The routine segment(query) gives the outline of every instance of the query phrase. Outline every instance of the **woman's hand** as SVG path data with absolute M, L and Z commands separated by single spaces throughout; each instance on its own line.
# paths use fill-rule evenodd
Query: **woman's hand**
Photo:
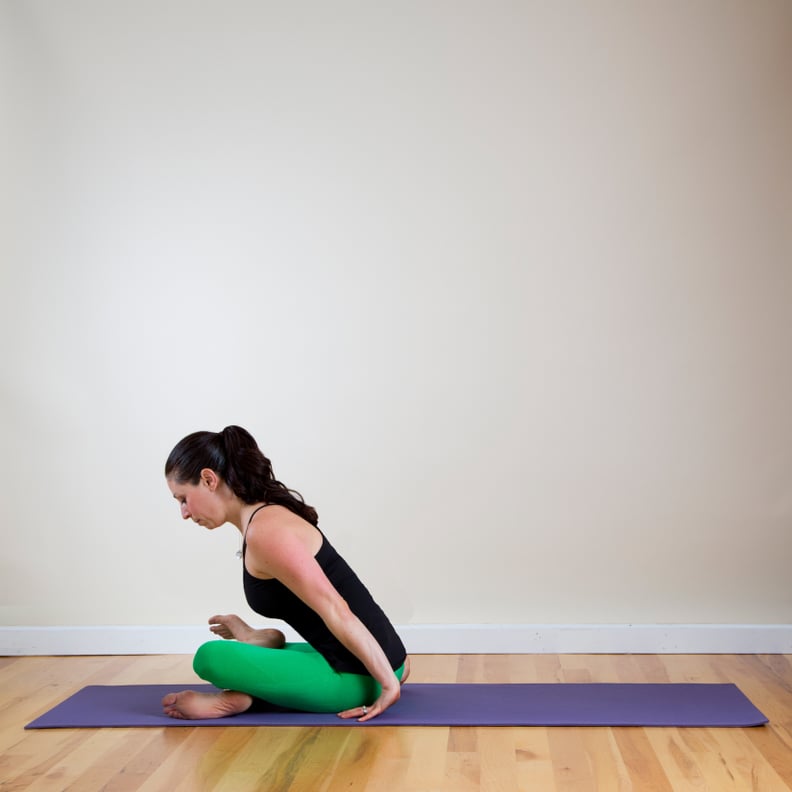
M 400 698 L 401 686 L 398 680 L 394 677 L 393 684 L 383 688 L 379 697 L 370 705 L 357 707 L 338 713 L 338 716 L 343 719 L 357 718 L 358 722 L 365 722 L 379 715 L 383 712 Z

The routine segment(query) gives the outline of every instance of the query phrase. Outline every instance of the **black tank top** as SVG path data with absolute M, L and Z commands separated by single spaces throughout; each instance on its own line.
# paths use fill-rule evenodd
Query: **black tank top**
M 256 578 L 248 572 L 243 563 L 243 585 L 248 605 L 260 615 L 283 620 L 299 633 L 312 647 L 319 651 L 335 670 L 368 675 L 366 668 L 328 629 L 319 615 L 278 580 Z M 354 572 L 322 533 L 322 544 L 315 557 L 327 577 L 353 612 L 369 630 L 382 648 L 393 670 L 398 669 L 406 660 L 406 650 L 390 621 Z M 243 558 L 247 547 L 243 546 Z

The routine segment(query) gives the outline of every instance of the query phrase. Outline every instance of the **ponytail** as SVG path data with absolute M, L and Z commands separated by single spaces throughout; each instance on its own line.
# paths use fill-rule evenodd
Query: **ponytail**
M 225 428 L 219 433 L 203 431 L 190 434 L 177 444 L 166 461 L 165 476 L 181 483 L 197 484 L 200 478 L 200 470 L 207 468 L 214 470 L 243 502 L 249 504 L 264 502 L 281 505 L 314 525 L 318 523 L 317 511 L 306 504 L 301 495 L 275 479 L 271 462 L 261 451 L 253 437 L 242 427 L 232 425 Z

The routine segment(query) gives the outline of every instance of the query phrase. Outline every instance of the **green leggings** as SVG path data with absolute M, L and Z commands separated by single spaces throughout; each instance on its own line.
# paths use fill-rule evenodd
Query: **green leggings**
M 306 643 L 287 643 L 280 649 L 264 648 L 232 640 L 212 640 L 199 647 L 194 658 L 193 667 L 198 676 L 219 688 L 243 692 L 281 707 L 311 712 L 338 712 L 371 703 L 380 695 L 381 687 L 372 676 L 335 671 L 319 652 Z M 404 670 L 403 665 L 394 673 L 400 681 Z

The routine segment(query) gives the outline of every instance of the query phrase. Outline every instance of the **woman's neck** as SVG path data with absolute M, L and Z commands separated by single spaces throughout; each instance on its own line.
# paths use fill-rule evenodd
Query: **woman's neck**
M 242 503 L 238 513 L 238 519 L 230 519 L 229 521 L 234 524 L 243 536 L 255 511 L 262 506 L 267 504 L 263 501 L 252 504 Z

